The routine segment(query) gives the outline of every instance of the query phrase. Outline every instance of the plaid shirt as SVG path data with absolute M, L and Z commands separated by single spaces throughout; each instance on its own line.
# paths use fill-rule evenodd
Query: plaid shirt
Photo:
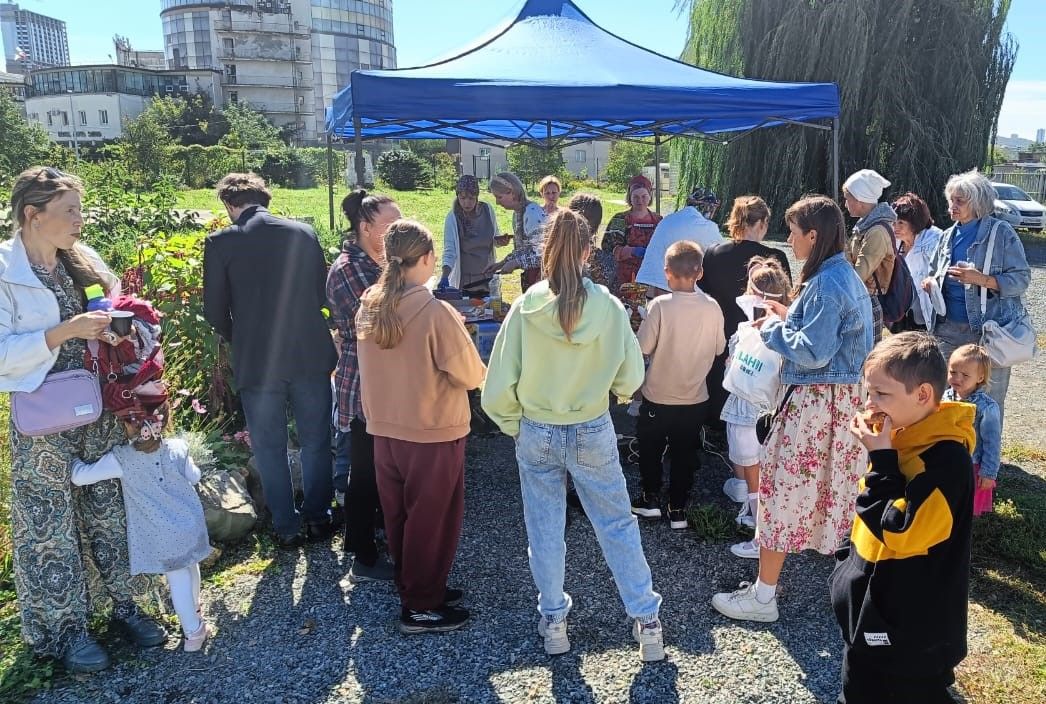
M 360 307 L 362 294 L 379 280 L 382 268 L 356 244 L 347 244 L 329 271 L 326 287 L 327 297 L 331 307 L 331 315 L 341 340 L 341 350 L 335 374 L 335 383 L 338 410 L 337 423 L 339 430 L 346 431 L 353 417 L 363 418 L 355 322 L 355 317 Z

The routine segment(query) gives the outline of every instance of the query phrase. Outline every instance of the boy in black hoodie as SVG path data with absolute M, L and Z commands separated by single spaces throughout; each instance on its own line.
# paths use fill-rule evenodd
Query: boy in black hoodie
M 865 362 L 866 412 L 854 418 L 852 429 L 869 451 L 870 469 L 861 482 L 851 540 L 836 553 L 840 561 L 830 579 L 831 600 L 845 640 L 840 703 L 925 704 L 954 701 L 947 687 L 954 682 L 954 667 L 965 657 L 973 482 L 971 452 L 975 444 L 973 405 L 940 401 L 947 384 L 947 365 L 932 336 L 911 332 L 893 336 L 876 345 Z

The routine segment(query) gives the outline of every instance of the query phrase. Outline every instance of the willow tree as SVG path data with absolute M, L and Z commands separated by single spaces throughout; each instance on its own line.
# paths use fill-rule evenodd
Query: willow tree
M 890 193 L 911 190 L 926 198 L 935 212 L 944 213 L 942 186 L 950 174 L 987 164 L 1000 108 L 1017 50 L 1016 42 L 1003 28 L 1011 0 L 692 0 L 680 3 L 689 10 L 690 28 L 682 59 L 691 64 L 733 75 L 781 81 L 835 82 L 839 87 L 842 113 L 840 138 L 842 178 L 861 167 L 875 168 L 894 182 Z M 831 187 L 831 145 L 829 133 L 795 125 L 755 132 L 726 146 L 690 139 L 676 141 L 672 154 L 680 169 L 680 193 L 697 184 L 713 187 L 728 204 L 736 194 L 759 193 L 779 212 L 804 192 L 828 192 Z

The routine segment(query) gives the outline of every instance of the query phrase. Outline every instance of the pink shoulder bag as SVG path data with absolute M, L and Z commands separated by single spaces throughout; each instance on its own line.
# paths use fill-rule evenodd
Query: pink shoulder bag
M 100 386 L 97 376 L 84 368 L 48 374 L 39 388 L 32 392 L 12 392 L 11 397 L 11 414 L 15 427 L 20 434 L 36 437 L 50 435 L 83 426 L 98 420 L 103 408 Z

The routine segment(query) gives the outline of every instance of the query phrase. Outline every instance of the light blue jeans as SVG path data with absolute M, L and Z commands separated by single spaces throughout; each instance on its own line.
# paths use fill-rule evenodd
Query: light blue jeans
M 516 454 L 520 475 L 531 572 L 539 593 L 538 606 L 539 613 L 555 623 L 566 617 L 572 605 L 570 596 L 564 592 L 565 553 L 566 479 L 570 474 L 586 514 L 592 525 L 628 615 L 647 623 L 657 618 L 662 597 L 653 591 L 651 573 L 643 553 L 637 519 L 631 512 L 630 501 L 618 456 L 616 436 L 609 412 L 594 420 L 573 425 L 554 425 L 538 423 L 523 417 L 516 443 Z

